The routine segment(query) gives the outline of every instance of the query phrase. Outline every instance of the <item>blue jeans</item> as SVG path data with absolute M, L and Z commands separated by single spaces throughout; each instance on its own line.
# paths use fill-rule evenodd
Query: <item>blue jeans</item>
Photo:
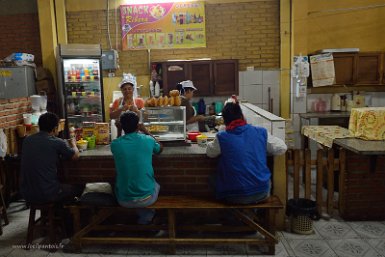
M 139 207 L 146 207 L 151 205 L 155 203 L 158 198 L 160 187 L 160 186 L 156 181 L 155 184 L 155 188 L 154 193 L 147 198 L 143 200 L 123 201 L 118 201 L 119 205 L 120 205 L 127 208 L 137 208 L 136 212 L 138 216 L 138 220 L 137 223 L 143 225 L 151 223 L 155 214 L 155 209 L 141 208 Z

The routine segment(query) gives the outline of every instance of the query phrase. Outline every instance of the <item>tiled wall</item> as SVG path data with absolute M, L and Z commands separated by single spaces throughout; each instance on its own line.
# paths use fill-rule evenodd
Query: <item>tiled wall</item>
M 276 70 L 265 70 L 243 71 L 239 73 L 239 95 L 240 99 L 245 100 L 249 102 L 254 104 L 263 109 L 271 112 L 280 117 L 280 94 L 279 90 L 280 80 L 280 72 L 277 68 Z

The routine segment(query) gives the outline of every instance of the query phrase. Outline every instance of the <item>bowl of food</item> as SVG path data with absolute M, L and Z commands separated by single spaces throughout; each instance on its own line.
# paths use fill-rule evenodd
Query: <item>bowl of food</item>
M 88 141 L 83 139 L 81 139 L 77 141 L 76 144 L 79 150 L 79 151 L 83 151 L 87 150 Z
M 207 144 L 207 136 L 203 134 L 202 134 L 200 135 L 199 135 L 196 137 L 198 145 L 202 147 L 205 147 Z
M 197 141 L 197 136 L 201 135 L 202 134 L 198 131 L 191 131 L 187 133 L 187 137 L 190 141 L 195 142 Z

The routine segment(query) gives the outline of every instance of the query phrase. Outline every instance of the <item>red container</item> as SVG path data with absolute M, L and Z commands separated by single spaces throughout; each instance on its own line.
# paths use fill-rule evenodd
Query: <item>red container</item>
M 197 138 L 195 138 L 199 135 L 201 135 L 201 132 L 197 131 L 191 131 L 187 133 L 187 137 L 190 141 L 195 142 L 197 141 Z

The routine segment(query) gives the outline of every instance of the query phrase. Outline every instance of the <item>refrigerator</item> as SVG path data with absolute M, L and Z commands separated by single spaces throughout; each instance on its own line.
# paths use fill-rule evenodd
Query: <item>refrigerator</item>
M 60 104 L 60 116 L 66 119 L 66 134 L 68 137 L 68 128 L 73 127 L 78 130 L 82 129 L 84 124 L 88 122 L 104 122 L 105 117 L 104 112 L 103 86 L 102 82 L 101 65 L 101 59 L 102 53 L 101 46 L 97 44 L 60 44 L 57 49 L 57 60 L 59 88 L 58 92 Z

